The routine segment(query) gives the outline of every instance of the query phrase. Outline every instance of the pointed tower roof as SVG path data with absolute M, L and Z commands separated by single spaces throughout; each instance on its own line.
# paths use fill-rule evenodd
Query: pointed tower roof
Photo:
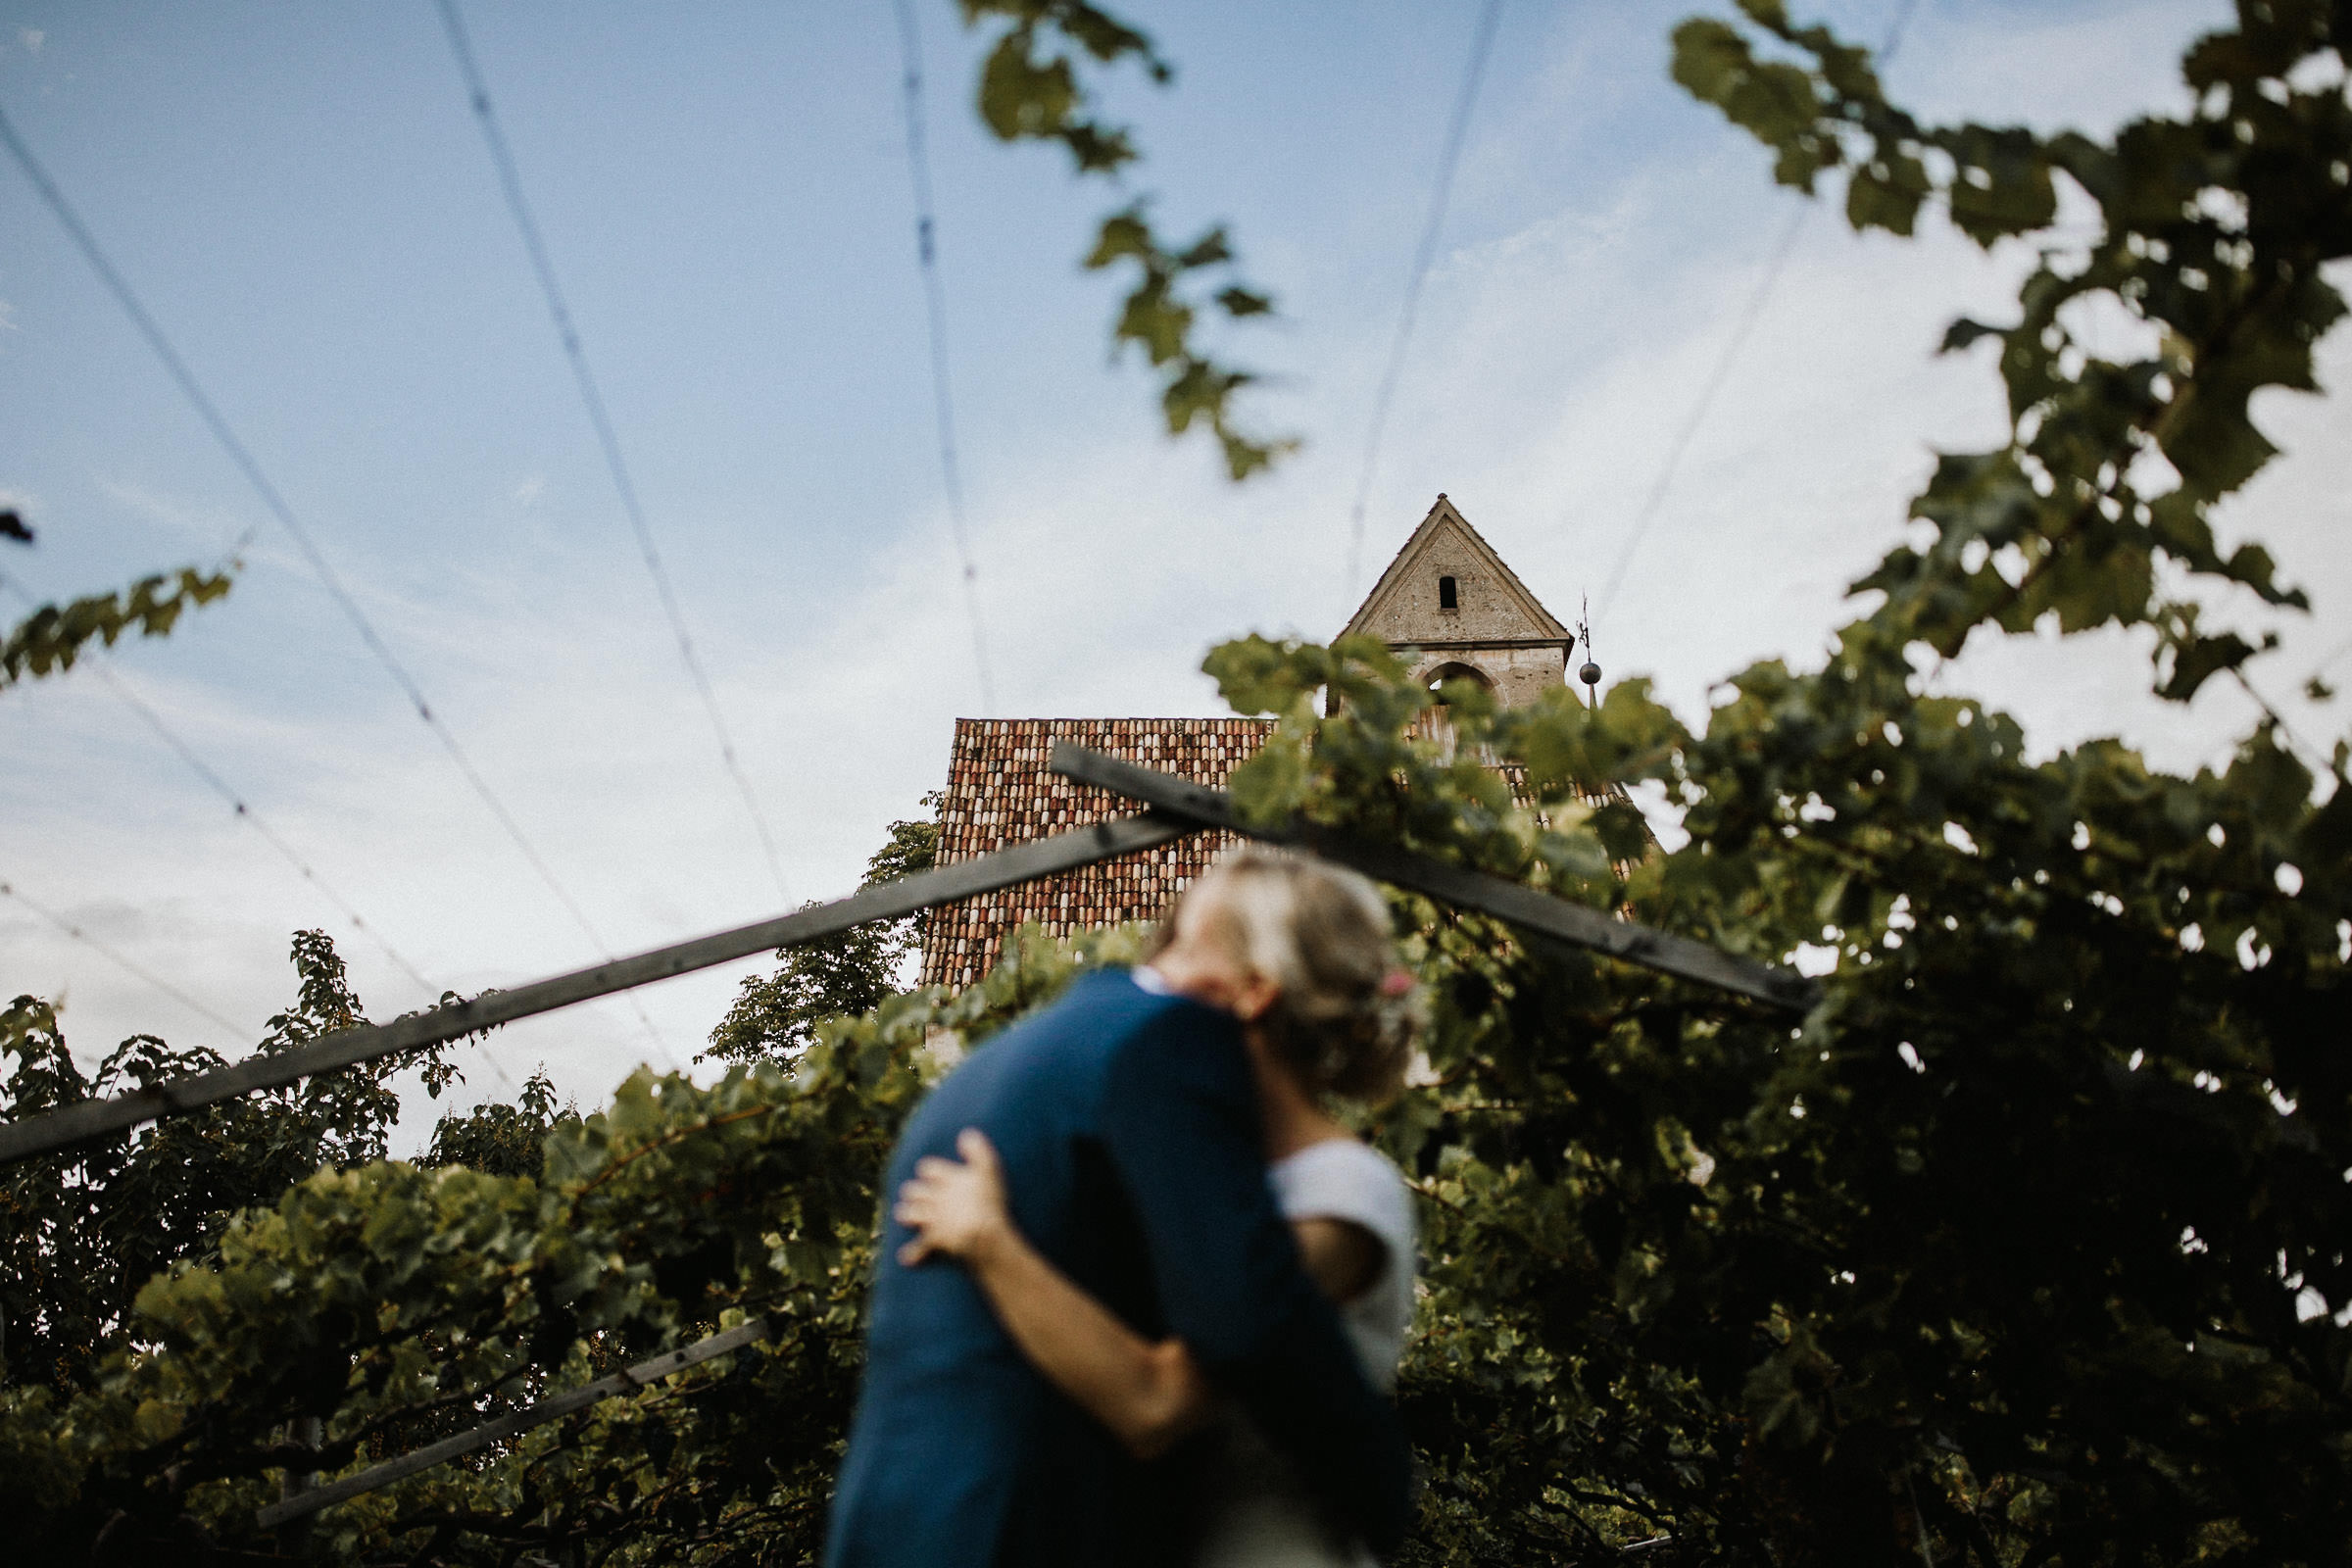
M 1441 646 L 1473 642 L 1483 646 L 1565 645 L 1573 640 L 1570 631 L 1549 613 L 1443 492 L 1347 624 L 1345 634 L 1368 634 L 1396 645 Z M 1441 607 L 1440 582 L 1456 598 Z

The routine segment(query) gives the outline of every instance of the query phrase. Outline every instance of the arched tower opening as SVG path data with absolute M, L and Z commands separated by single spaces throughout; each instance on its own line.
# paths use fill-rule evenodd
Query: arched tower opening
M 1573 634 L 1548 612 L 1446 497 L 1442 495 L 1376 583 L 1345 629 L 1349 634 L 1376 636 L 1397 652 L 1411 651 L 1416 677 L 1428 683 L 1449 678 L 1476 679 L 1504 707 L 1525 706 L 1565 683 Z
M 1449 682 L 1466 681 L 1492 694 L 1496 684 L 1493 677 L 1477 665 L 1457 660 L 1450 660 L 1434 665 L 1422 673 L 1420 679 L 1442 704 L 1445 700 L 1443 688 Z

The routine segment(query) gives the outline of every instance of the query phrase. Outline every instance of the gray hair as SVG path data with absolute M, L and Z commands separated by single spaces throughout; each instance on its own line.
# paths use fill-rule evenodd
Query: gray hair
M 1278 999 L 1259 1020 L 1278 1055 L 1312 1091 L 1376 1102 L 1396 1094 L 1412 1048 L 1417 1019 L 1391 977 L 1398 971 L 1387 903 L 1368 878 L 1310 857 L 1251 844 L 1227 853 L 1184 897 L 1214 889 L 1238 957 L 1280 989 Z

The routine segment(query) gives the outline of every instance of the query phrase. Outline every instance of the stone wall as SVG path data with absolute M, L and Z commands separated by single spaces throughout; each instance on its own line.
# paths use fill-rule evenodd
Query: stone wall
M 1503 707 L 1518 707 L 1535 703 L 1544 691 L 1561 686 L 1566 681 L 1565 651 L 1557 647 L 1491 647 L 1463 649 L 1423 649 L 1411 663 L 1416 679 L 1428 680 L 1446 664 L 1469 665 L 1483 675 Z

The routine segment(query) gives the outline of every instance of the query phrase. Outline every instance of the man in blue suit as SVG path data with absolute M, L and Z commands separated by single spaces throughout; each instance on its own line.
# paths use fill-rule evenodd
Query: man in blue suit
M 959 1131 L 977 1126 L 998 1149 L 1013 1220 L 1049 1260 L 1148 1339 L 1180 1338 L 1212 1383 L 1242 1406 L 1269 1440 L 1292 1455 L 1331 1517 L 1377 1552 L 1391 1550 L 1407 1525 L 1408 1449 L 1395 1408 L 1367 1384 L 1333 1310 L 1307 1278 L 1266 1182 L 1255 1091 L 1237 1019 L 1218 1005 L 1142 986 L 1124 970 L 1083 977 L 1061 1001 L 986 1045 L 939 1085 L 904 1130 L 882 1189 L 894 1195 L 925 1155 L 953 1157 Z M 906 1230 L 893 1221 L 883 1238 L 871 1302 L 865 1381 L 834 1504 L 827 1568 L 1094 1568 L 1185 1560 L 1188 1496 L 1184 1451 L 1150 1463 L 1130 1458 L 1108 1432 L 1052 1387 L 1022 1358 L 965 1269 L 901 1263 Z

